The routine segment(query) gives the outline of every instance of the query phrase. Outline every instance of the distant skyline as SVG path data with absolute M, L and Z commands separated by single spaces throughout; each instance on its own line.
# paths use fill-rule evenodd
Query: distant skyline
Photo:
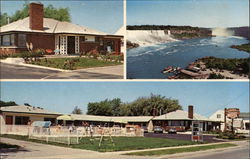
M 249 26 L 249 4 L 248 0 L 127 0 L 127 25 L 175 25 L 179 26 L 186 25 L 201 27 L 210 27 L 208 28 L 220 27 L 224 28 L 226 27 L 230 27 Z
M 68 7 L 70 11 L 71 19 L 72 23 L 80 25 L 85 26 L 98 30 L 112 34 L 119 30 L 123 25 L 123 0 L 93 0 L 95 1 L 84 0 L 72 1 L 74 0 L 62 1 L 50 1 L 46 0 L 44 1 L 40 0 L 36 1 L 29 0 L 23 1 L 25 0 L 16 1 L 2 0 L 0 1 L 1 5 L 1 12 L 3 13 L 7 12 L 9 16 L 14 14 L 16 10 L 20 10 L 26 2 L 40 2 L 45 5 L 43 6 L 49 6 L 47 5 L 51 4 L 56 8 L 64 8 Z
M 7 82 L 1 82 L 0 89 L 1 95 L 0 99 L 4 101 L 14 101 L 18 104 L 23 105 L 24 103 L 28 103 L 33 106 L 39 106 L 52 111 L 63 113 L 70 114 L 75 106 L 80 107 L 83 111 L 85 113 L 87 109 L 87 104 L 90 102 L 98 102 L 107 99 L 120 98 L 124 102 L 130 102 L 142 96 L 150 96 L 150 93 L 159 94 L 168 98 L 178 99 L 184 110 L 187 110 L 188 105 L 194 105 L 194 112 L 208 117 L 217 110 L 227 107 L 238 107 L 243 112 L 249 112 L 249 82 L 171 82 L 115 82 L 117 81 L 111 82 Z

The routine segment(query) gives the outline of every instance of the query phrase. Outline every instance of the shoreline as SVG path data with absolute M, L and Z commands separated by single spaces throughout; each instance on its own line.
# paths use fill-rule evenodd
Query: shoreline
M 185 68 L 178 68 L 180 67 L 175 68 L 168 72 L 169 73 L 175 73 L 175 75 L 173 76 L 168 77 L 168 79 L 249 79 L 249 69 L 248 72 L 244 72 L 243 64 L 248 63 L 250 58 L 232 59 L 225 59 L 208 56 L 208 57 L 199 58 L 193 62 L 189 63 L 187 67 Z M 221 68 L 211 67 L 211 61 L 221 61 L 219 60 L 224 60 L 226 64 L 226 62 L 234 60 L 238 62 L 242 62 L 241 64 L 242 66 L 237 66 L 236 65 L 235 70 L 230 70 L 225 68 Z M 227 66 L 225 67 L 229 67 L 231 66 Z

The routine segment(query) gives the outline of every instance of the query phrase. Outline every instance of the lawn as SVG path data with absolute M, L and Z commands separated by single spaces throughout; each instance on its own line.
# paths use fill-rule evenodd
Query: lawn
M 187 152 L 191 152 L 202 151 L 212 149 L 225 148 L 230 147 L 237 146 L 237 145 L 229 143 L 223 143 L 225 144 L 208 145 L 199 146 L 184 148 L 179 148 L 167 149 L 151 151 L 136 152 L 124 154 L 125 155 L 143 156 L 158 156 L 162 155 L 173 154 Z
M 95 141 L 90 141 L 90 138 L 85 138 L 81 140 L 80 139 L 81 144 L 72 145 L 73 148 L 87 149 L 90 150 L 105 152 L 118 151 L 137 150 L 141 149 L 158 148 L 163 147 L 178 146 L 196 144 L 190 141 L 181 140 L 169 139 L 154 138 L 146 137 L 113 137 L 113 138 L 115 145 L 114 147 L 112 143 L 108 138 L 106 138 L 107 140 L 102 144 L 100 148 L 99 149 L 98 143 L 99 145 L 99 139 L 93 140 Z
M 76 148 L 80 149 L 84 149 L 102 152 L 122 151 L 131 150 L 136 150 L 154 148 L 177 146 L 189 145 L 196 144 L 193 142 L 184 140 L 166 139 L 159 138 L 141 137 L 113 137 L 114 142 L 115 146 L 114 147 L 111 141 L 108 137 L 104 137 L 104 142 L 102 143 L 100 147 L 99 146 L 99 139 L 101 138 L 93 138 L 85 137 L 87 138 L 83 138 L 80 140 L 80 144 L 74 144 L 70 145 L 57 143 L 49 142 L 49 144 L 66 147 Z M 7 137 L 16 139 L 47 144 L 45 141 L 36 140 L 34 139 L 30 140 L 27 136 L 9 135 L 2 135 L 2 137 Z
M 97 67 L 110 66 L 122 64 L 122 63 L 116 61 L 112 61 L 98 60 L 93 58 L 89 58 L 78 57 L 74 58 L 43 58 L 39 60 L 30 62 L 30 64 L 40 65 L 43 66 L 56 68 L 70 70 L 81 69 L 86 68 Z

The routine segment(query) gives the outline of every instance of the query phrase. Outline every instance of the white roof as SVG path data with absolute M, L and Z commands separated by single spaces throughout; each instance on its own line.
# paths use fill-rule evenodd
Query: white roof
M 123 26 L 120 28 L 119 29 L 115 34 L 116 35 L 124 36 L 126 33 L 126 28 L 127 27 Z
M 73 120 L 77 120 L 92 121 L 98 121 L 109 122 L 111 121 L 111 117 L 105 116 L 88 115 L 73 114 L 70 114 L 70 116 L 71 116 Z
M 119 121 L 134 122 L 148 122 L 154 117 L 152 116 L 120 116 L 118 117 L 112 117 L 112 120 L 115 121 Z
M 210 121 L 209 119 L 201 115 L 194 113 L 193 118 L 193 119 L 188 118 L 188 112 L 181 110 L 176 110 L 176 111 L 165 114 L 154 118 L 153 120 L 197 120 L 206 121 Z
M 45 30 L 31 30 L 29 26 L 29 17 L 27 17 L 25 18 L 12 23 L 0 27 L 0 31 L 3 32 L 17 31 L 26 32 L 32 32 L 51 33 L 67 33 L 78 34 L 103 35 L 107 35 L 107 33 L 88 28 L 88 27 L 78 25 L 67 22 L 63 22 L 49 18 L 44 18 L 44 23 L 43 21 L 44 29 Z
M 92 121 L 109 122 L 125 123 L 130 122 L 147 122 L 149 121 L 154 117 L 150 116 L 118 116 L 120 117 L 116 116 L 105 116 L 89 115 L 83 115 L 75 114 L 71 114 L 72 120 L 77 120 Z
M 52 114 L 58 115 L 62 114 L 60 113 L 49 111 L 39 107 L 25 106 L 19 105 L 15 105 L 17 106 L 10 106 L 0 107 L 0 111 L 5 112 L 23 113 L 38 114 Z

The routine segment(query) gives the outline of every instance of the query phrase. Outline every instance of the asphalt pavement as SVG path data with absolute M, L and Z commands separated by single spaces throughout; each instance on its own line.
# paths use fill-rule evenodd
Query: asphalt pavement
M 0 62 L 0 78 L 3 79 L 122 79 L 123 77 L 122 75 L 112 74 L 112 73 L 115 69 L 115 71 L 122 70 L 123 66 L 103 67 L 104 68 L 88 69 L 84 70 L 84 69 L 65 72 L 60 71 L 41 68 L 37 68 L 19 65 L 9 64 Z M 108 72 L 112 72 L 110 74 L 106 73 Z

